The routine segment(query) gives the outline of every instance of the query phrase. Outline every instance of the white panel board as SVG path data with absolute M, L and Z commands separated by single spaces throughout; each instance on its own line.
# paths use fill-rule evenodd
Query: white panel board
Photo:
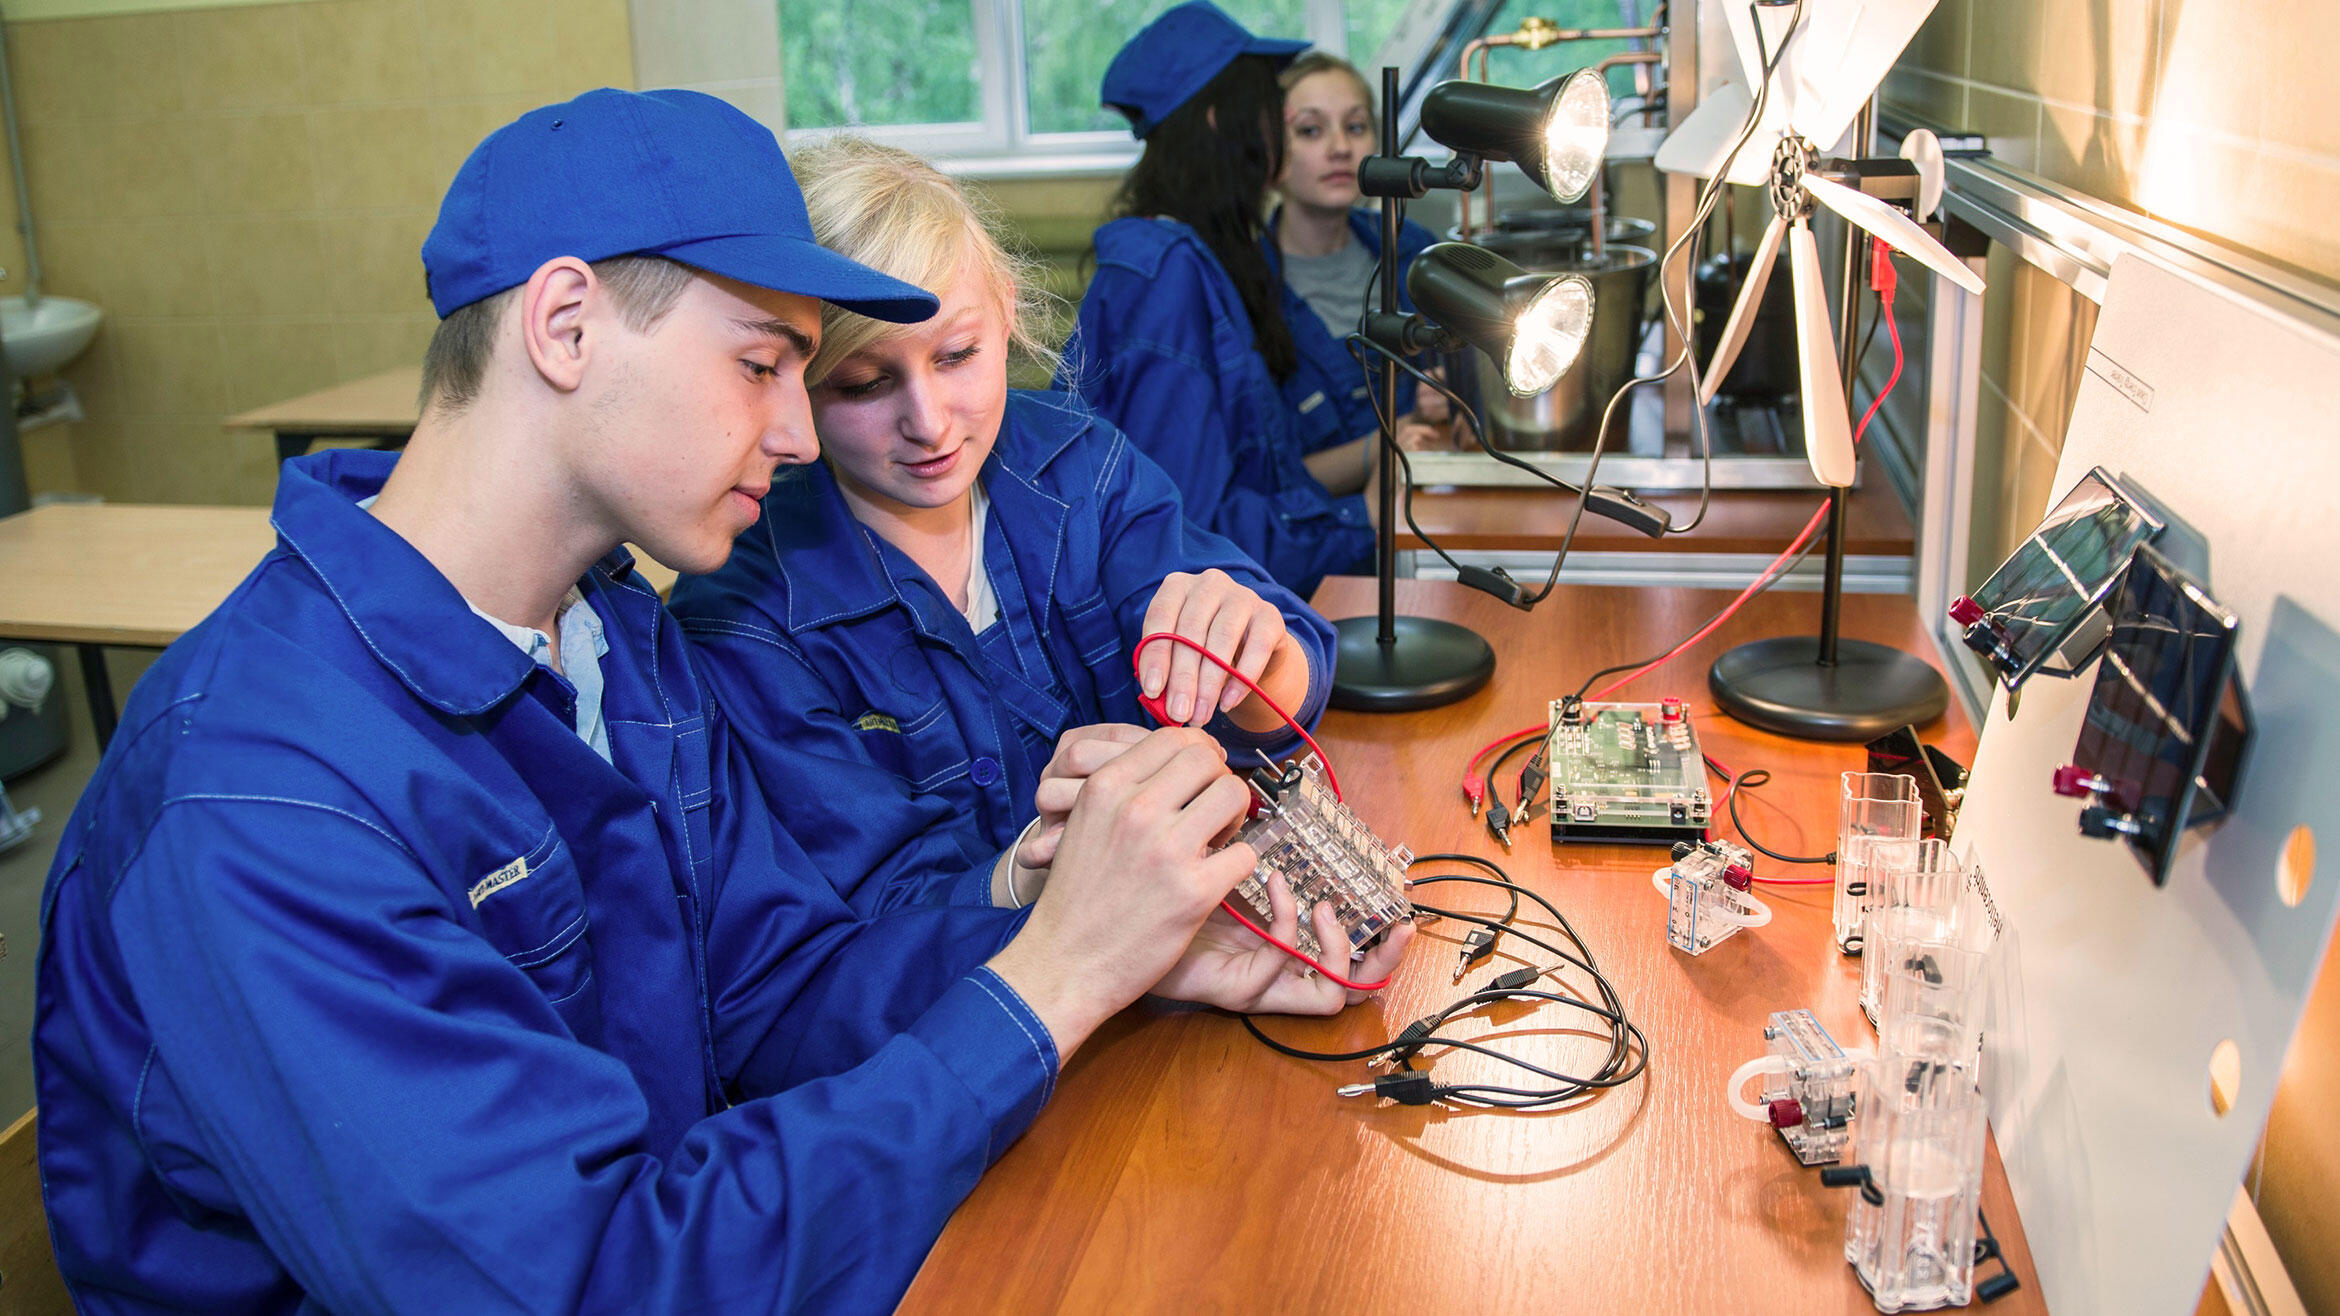
M 2002 691 L 1987 717 L 1955 843 L 1980 861 L 2015 936 L 1984 1073 L 1997 1135 L 2049 1303 L 2058 1313 L 2192 1313 L 2235 1189 L 2266 1117 L 2286 1050 L 2332 929 L 2340 866 L 2329 863 L 2296 908 L 2278 899 L 2278 859 L 2295 825 L 2312 826 L 2327 858 L 2340 849 L 2340 442 L 2340 334 L 2133 254 L 2115 263 L 2057 475 L 2057 495 L 2098 464 L 2142 486 L 2208 543 L 2208 562 L 2177 555 L 2242 622 L 2237 660 L 2259 723 L 2232 818 L 2183 842 L 2168 886 L 2157 889 L 2124 847 L 2077 835 L 2078 802 L 2050 793 L 2050 772 L 2070 758 L 2094 677 L 2030 680 L 2011 720 Z M 2227 1116 L 2212 1112 L 2209 1057 L 2224 1038 L 2240 1046 L 2240 1094 Z

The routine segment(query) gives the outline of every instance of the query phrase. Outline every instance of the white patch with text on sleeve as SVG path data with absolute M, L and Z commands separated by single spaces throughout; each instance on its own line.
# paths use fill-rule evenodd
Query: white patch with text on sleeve
M 530 871 L 526 855 L 515 858 L 469 888 L 468 895 L 472 907 L 476 909 L 489 896 L 526 878 Z

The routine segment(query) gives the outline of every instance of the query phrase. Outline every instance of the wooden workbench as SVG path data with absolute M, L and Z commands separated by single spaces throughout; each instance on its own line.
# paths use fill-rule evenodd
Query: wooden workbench
M 270 430 L 276 438 L 279 461 L 302 455 L 319 438 L 372 440 L 379 446 L 397 446 L 410 437 L 419 419 L 420 367 L 408 365 L 247 411 L 224 421 L 226 427 Z
M 53 504 L 0 520 L 0 636 L 0 640 L 66 643 L 77 647 L 94 723 L 102 746 L 116 723 L 116 705 L 101 653 L 105 647 L 156 648 L 167 646 L 210 613 L 277 543 L 268 508 L 111 504 Z M 676 574 L 637 552 L 638 570 L 664 596 Z
M 1842 1256 L 1845 1198 L 1797 1162 L 1771 1130 L 1735 1116 L 1723 1102 L 1724 1079 L 1762 1051 L 1769 1012 L 1809 1006 L 1847 1047 L 1870 1038 L 1857 1008 L 1858 964 L 1830 945 L 1830 886 L 1758 888 L 1777 916 L 1694 959 L 1665 945 L 1665 901 L 1650 885 L 1664 851 L 1607 845 L 1555 850 L 1537 825 L 1507 855 L 1468 814 L 1456 784 L 1464 758 L 1495 735 L 1544 720 L 1546 700 L 1574 689 L 1590 669 L 1659 651 L 1711 614 L 1725 595 L 1702 591 L 1572 587 L 1533 615 L 1439 582 L 1401 582 L 1400 611 L 1461 621 L 1491 639 L 1499 659 L 1492 685 L 1456 706 L 1408 714 L 1329 713 L 1318 734 L 1364 820 L 1419 853 L 1452 850 L 1493 857 L 1561 907 L 1585 938 L 1651 1042 L 1647 1075 L 1567 1112 L 1513 1113 L 1379 1105 L 1333 1092 L 1368 1076 L 1365 1066 L 1291 1060 L 1265 1050 L 1228 1016 L 1139 1006 L 1112 1021 L 1067 1065 L 1052 1103 L 959 1210 L 909 1292 L 905 1313 L 988 1312 L 1627 1313 L 1863 1313 L 1873 1308 Z M 1797 743 L 1727 722 L 1704 690 L 1704 668 L 1729 643 L 1809 627 L 1817 606 L 1811 596 L 1765 595 L 1718 634 L 1623 696 L 1689 698 L 1707 750 L 1735 770 L 1765 767 L 1777 775 L 1742 812 L 1767 845 L 1795 854 L 1832 847 L 1839 772 L 1864 766 L 1859 747 Z M 1282 1040 L 1320 1051 L 1369 1046 L 1461 993 L 1451 980 L 1461 928 L 1431 924 L 1383 998 L 1332 1020 L 1269 1020 Z M 1985 1212 L 2025 1287 L 1989 1308 L 1994 1316 L 2043 1311 L 2026 1242 L 1994 1147 L 1986 1167 Z M 1845 599 L 1844 633 L 1926 650 L 1907 598 L 1856 594 Z M 1317 599 L 1331 617 L 1370 610 L 1371 582 L 1334 578 Z M 1515 1075 L 1473 1056 L 1449 1055 L 1431 1062 L 1440 1077 Z M 1927 733 L 1961 760 L 1972 755 L 1972 730 L 1958 720 Z M 1547 1059 L 1584 1061 L 1601 1047 L 1555 1032 Z M 1565 1017 L 1514 1007 L 1503 1021 L 1566 1030 Z M 1502 913 L 1501 900 L 1442 889 L 1460 907 Z M 1524 961 L 1504 958 L 1469 983 Z

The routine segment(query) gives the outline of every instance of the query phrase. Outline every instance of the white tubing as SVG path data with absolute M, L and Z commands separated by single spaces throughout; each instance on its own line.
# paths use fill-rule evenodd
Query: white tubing
M 1772 911 L 1768 906 L 1750 893 L 1734 892 L 1735 899 L 1746 907 L 1744 915 L 1735 917 L 1723 912 L 1714 912 L 1712 916 L 1749 928 L 1764 926 L 1772 920 Z
M 1725 1095 L 1733 1111 L 1749 1120 L 1769 1124 L 1769 1106 L 1759 1101 L 1748 1101 L 1743 1094 L 1749 1080 L 1759 1075 L 1787 1072 L 1786 1057 L 1768 1054 L 1747 1062 L 1738 1068 L 1729 1079 Z

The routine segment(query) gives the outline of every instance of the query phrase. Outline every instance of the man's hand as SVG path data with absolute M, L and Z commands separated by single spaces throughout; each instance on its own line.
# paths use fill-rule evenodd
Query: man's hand
M 1305 655 L 1289 636 L 1280 612 L 1250 589 L 1215 567 L 1200 574 L 1173 573 L 1165 578 L 1147 608 L 1142 634 L 1171 632 L 1199 643 L 1265 690 L 1278 705 L 1290 711 L 1306 696 L 1309 680 Z M 1172 722 L 1201 727 L 1220 711 L 1227 711 L 1248 730 L 1268 730 L 1280 724 L 1274 713 L 1255 703 L 1245 707 L 1250 691 L 1189 647 L 1164 640 L 1148 645 L 1139 656 L 1139 686 L 1148 697 L 1161 696 Z
M 1091 773 L 1079 789 L 1055 853 L 1049 882 L 1018 936 L 990 962 L 1050 1028 L 1061 1054 L 1069 1054 L 1104 1019 L 1162 980 L 1186 950 L 1209 911 L 1250 872 L 1257 859 L 1248 844 L 1211 852 L 1211 841 L 1242 818 L 1249 800 L 1249 789 L 1226 768 L 1222 749 L 1193 728 L 1166 728 L 1149 734 Z
M 1214 910 L 1177 964 L 1152 988 L 1154 994 L 1248 1013 L 1331 1014 L 1367 998 L 1368 992 L 1345 989 L 1245 928 L 1221 910 Z M 1319 903 L 1311 912 L 1318 945 L 1328 948 L 1325 963 L 1351 982 L 1373 983 L 1385 980 L 1402 959 L 1415 931 L 1411 922 L 1400 923 L 1361 960 L 1352 962 L 1344 949 L 1349 940 L 1329 904 Z M 1286 883 L 1278 879 L 1267 883 L 1272 916 L 1268 931 L 1286 944 L 1295 944 L 1299 911 Z
M 1024 836 L 1012 859 L 1025 869 L 1044 869 L 1052 863 L 1065 826 L 1085 779 L 1147 736 L 1147 730 L 1131 724 L 1107 723 L 1075 728 L 1062 734 L 1035 790 L 1035 802 L 1039 825 Z

